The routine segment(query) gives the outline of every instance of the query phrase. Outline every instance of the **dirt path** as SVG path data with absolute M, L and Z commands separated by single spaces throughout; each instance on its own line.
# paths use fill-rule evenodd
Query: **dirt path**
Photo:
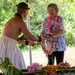
M 47 63 L 47 58 L 45 54 L 44 54 L 42 50 L 40 51 L 32 51 L 32 63 L 37 62 L 40 64 L 42 64 L 44 67 Z M 66 52 L 65 50 L 65 54 L 64 63 L 66 61 L 70 63 L 71 66 L 75 66 L 75 48 L 68 48 L 70 49 L 67 48 Z M 29 52 L 23 52 L 23 55 L 25 60 L 26 66 L 30 65 L 30 59 Z

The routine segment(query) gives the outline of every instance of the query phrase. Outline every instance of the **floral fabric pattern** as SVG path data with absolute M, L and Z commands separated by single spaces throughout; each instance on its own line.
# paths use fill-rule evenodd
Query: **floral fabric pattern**
M 50 31 L 49 33 L 48 27 L 47 18 L 45 18 L 42 24 L 42 27 L 40 32 L 45 34 L 49 34 L 51 32 L 52 33 L 57 32 L 62 29 L 63 29 L 65 33 L 65 30 L 63 24 L 63 18 L 59 16 L 57 22 L 56 23 L 55 32 L 54 29 L 54 21 L 55 20 L 51 21 L 50 25 L 51 23 L 50 27 Z M 54 51 L 65 51 L 66 50 L 66 46 L 64 36 L 64 34 L 63 34 L 60 36 L 55 38 L 54 40 L 55 42 L 54 47 Z M 46 49 L 49 49 L 50 40 L 46 39 L 45 41 Z

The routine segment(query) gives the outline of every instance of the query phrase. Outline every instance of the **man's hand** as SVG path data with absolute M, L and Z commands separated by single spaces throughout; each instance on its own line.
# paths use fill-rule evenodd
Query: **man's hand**
M 34 46 L 35 45 L 33 41 L 27 40 L 18 40 L 18 43 L 24 45 Z
M 35 45 L 34 42 L 29 40 L 28 43 L 29 46 L 34 46 Z
M 18 40 L 18 43 L 24 45 L 25 45 L 25 40 Z

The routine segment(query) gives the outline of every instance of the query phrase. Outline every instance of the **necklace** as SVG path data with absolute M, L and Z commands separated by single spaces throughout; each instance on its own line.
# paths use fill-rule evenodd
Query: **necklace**
M 16 13 L 15 16 L 17 16 L 21 18 L 22 20 L 22 16 L 21 15 Z
M 50 31 L 50 23 L 51 25 L 50 20 L 50 16 L 47 17 L 48 29 L 49 33 Z M 54 20 L 54 33 L 56 30 L 55 31 L 56 26 L 56 23 L 58 19 L 58 15 L 57 14 Z
M 50 44 L 50 49 L 46 50 L 45 43 L 45 42 L 46 41 L 42 42 L 42 47 L 45 54 L 50 54 L 51 55 L 54 49 L 54 45 L 55 47 L 54 42 L 54 38 L 52 37 L 49 39 L 51 43 Z M 48 29 L 49 33 L 51 33 L 50 29 L 51 25 L 51 21 L 50 23 L 51 19 L 50 21 L 50 16 L 47 17 Z M 57 14 L 54 20 L 54 33 L 56 30 L 56 23 L 58 19 L 58 15 Z

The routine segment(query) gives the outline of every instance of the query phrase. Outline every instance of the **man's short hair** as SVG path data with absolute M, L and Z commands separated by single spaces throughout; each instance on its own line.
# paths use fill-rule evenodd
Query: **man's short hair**
M 22 14 L 25 10 L 29 10 L 30 9 L 26 3 L 24 2 L 20 2 L 17 6 L 16 4 L 17 8 L 17 12 L 18 14 Z
M 28 9 L 29 10 L 30 9 L 26 3 L 25 2 L 21 2 L 17 5 L 15 5 L 19 8 Z

